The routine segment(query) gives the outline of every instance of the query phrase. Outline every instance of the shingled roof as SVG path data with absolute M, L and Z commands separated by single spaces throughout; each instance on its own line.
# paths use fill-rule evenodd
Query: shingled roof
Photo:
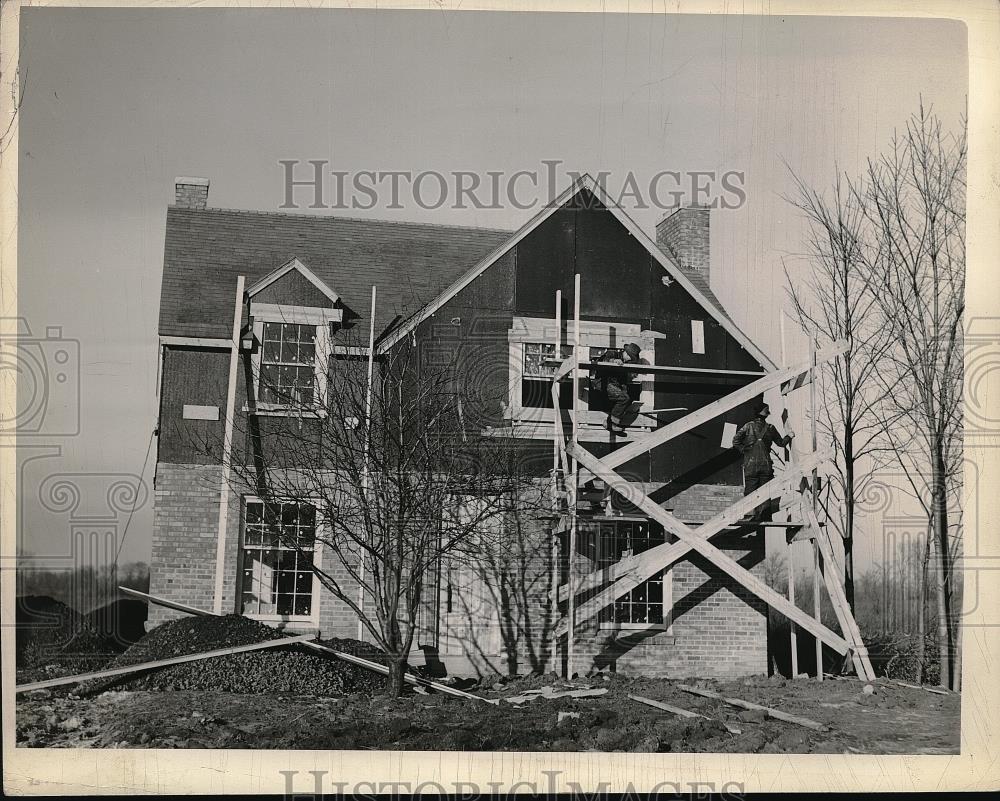
M 167 215 L 159 325 L 160 336 L 228 338 L 231 334 L 234 295 L 238 275 L 244 275 L 249 286 L 295 256 L 340 295 L 346 307 L 367 319 L 372 284 L 378 285 L 376 334 L 398 315 L 409 316 L 512 235 L 512 231 L 326 216 L 213 209 L 193 209 L 169 206 Z

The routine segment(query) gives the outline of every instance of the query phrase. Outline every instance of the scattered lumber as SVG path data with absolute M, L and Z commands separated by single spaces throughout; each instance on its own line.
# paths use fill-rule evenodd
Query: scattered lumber
M 608 688 L 580 689 L 575 690 L 557 691 L 552 685 L 539 689 L 526 691 L 522 694 L 501 699 L 512 704 L 520 704 L 540 698 L 553 699 L 566 697 L 577 698 L 601 696 L 608 692 Z
M 313 635 L 305 635 L 296 639 L 308 648 L 335 656 L 337 658 L 387 676 L 389 672 L 386 666 L 309 641 Z M 428 687 L 453 696 L 482 701 L 498 705 L 498 700 L 486 699 L 430 680 L 404 673 L 404 681 L 412 685 Z M 120 590 L 158 605 L 199 616 L 218 616 L 211 612 L 123 587 L 119 587 Z
M 708 720 L 714 720 L 696 712 L 672 706 L 663 702 L 641 696 L 629 694 L 628 698 L 637 702 L 686 718 L 700 718 Z M 738 735 L 743 733 L 741 729 L 725 721 L 721 721 L 722 723 L 730 733 Z
M 768 707 L 739 699 L 725 697 L 717 693 L 688 685 L 680 684 L 678 688 L 687 692 L 705 697 L 723 701 L 734 706 L 752 710 L 762 710 L 770 717 L 787 722 L 799 725 L 818 731 L 827 731 L 829 727 L 810 719 L 793 715 Z
M 167 666 L 234 654 L 300 643 L 312 638 L 311 634 L 292 637 L 286 637 L 248 645 L 236 646 L 205 652 L 174 657 L 83 674 L 40 681 L 17 686 L 14 692 L 19 693 L 63 685 L 79 683 L 86 680 L 108 678 L 156 669 Z

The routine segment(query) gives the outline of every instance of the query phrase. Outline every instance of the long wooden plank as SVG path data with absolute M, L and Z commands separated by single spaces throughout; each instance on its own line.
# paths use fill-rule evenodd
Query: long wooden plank
M 217 616 L 214 613 L 178 602 L 156 597 L 140 591 L 125 587 L 119 585 L 118 589 L 127 594 L 133 596 L 142 600 L 189 614 L 200 616 Z
M 699 713 L 670 705 L 663 702 L 641 696 L 629 694 L 628 698 L 642 704 L 686 718 L 700 718 L 710 720 L 714 719 Z M 725 721 L 720 721 L 725 728 L 731 733 L 739 735 L 743 733 L 741 729 Z
M 700 374 L 747 376 L 764 376 L 768 374 L 763 371 L 748 371 L 706 368 L 698 368 L 679 366 L 646 364 L 634 362 L 588 361 L 580 361 L 576 366 L 589 372 L 600 369 L 623 369 L 630 372 L 640 373 L 655 373 L 678 372 Z M 548 366 L 557 366 L 562 369 L 566 360 L 550 359 L 544 359 L 541 364 Z M 568 369 L 572 369 L 571 365 Z
M 772 708 L 735 698 L 724 697 L 720 694 L 688 685 L 678 684 L 678 688 L 693 694 L 722 701 L 731 705 L 751 710 L 758 710 L 766 712 L 769 717 L 803 726 L 818 731 L 828 731 L 828 726 L 810 719 L 794 715 Z
M 794 366 L 771 373 L 675 421 L 614 451 L 601 459 L 602 464 L 612 469 L 696 427 L 712 420 L 722 414 L 778 385 L 784 380 L 806 370 L 811 366 L 811 362 L 806 361 Z M 835 358 L 848 350 L 847 342 L 839 342 L 817 354 L 817 363 L 822 363 Z
M 828 570 L 824 575 L 825 584 L 840 625 L 845 636 L 852 645 L 852 659 L 859 677 L 871 681 L 875 679 L 875 674 L 859 628 L 851 610 L 841 583 L 839 574 L 831 575 Z M 814 540 L 818 545 L 822 555 L 827 564 L 837 566 L 828 530 L 821 528 L 814 509 L 803 496 L 800 508 L 805 518 L 816 533 Z
M 109 678 L 179 664 L 223 656 L 299 643 L 305 644 L 306 640 L 312 639 L 315 635 L 307 634 L 299 636 L 287 637 L 248 645 L 231 647 L 205 652 L 152 661 L 124 667 L 103 670 L 90 673 L 52 679 L 16 686 L 14 691 L 17 693 L 69 684 L 73 684 L 94 679 Z
M 711 519 L 698 525 L 695 531 L 706 540 L 726 528 L 775 494 L 779 490 L 794 484 L 808 471 L 830 459 L 832 454 L 829 450 L 808 456 L 801 466 L 790 466 L 781 474 Z M 607 568 L 592 572 L 577 584 L 577 593 L 588 591 L 608 582 L 613 582 L 632 573 L 646 563 L 654 563 L 656 568 L 637 583 L 644 581 L 660 569 L 664 569 L 670 563 L 665 563 L 668 556 L 671 563 L 683 557 L 691 548 L 685 543 L 670 543 L 657 546 L 634 556 L 625 558 Z M 568 585 L 562 585 L 559 589 L 559 601 L 567 600 L 568 595 Z M 605 606 L 631 589 L 630 587 L 619 592 L 605 602 Z
M 641 493 L 633 493 L 638 496 L 633 502 L 648 515 L 690 545 L 696 551 L 763 601 L 821 639 L 840 654 L 847 654 L 849 647 L 848 641 L 789 603 L 787 599 L 701 537 L 692 529 L 686 526 L 647 496 Z M 578 461 L 614 488 L 626 487 L 630 484 L 626 479 L 605 465 L 585 449 L 576 447 L 573 454 Z
M 352 663 L 387 676 L 389 670 L 384 666 L 366 659 L 342 652 L 314 642 L 304 641 L 303 645 L 314 650 L 329 653 L 344 661 Z M 123 587 L 119 587 L 120 590 L 158 605 L 199 616 L 218 616 L 214 613 Z M 409 674 L 404 674 L 404 680 L 411 684 L 430 687 L 443 693 L 459 697 L 480 700 L 496 704 L 500 702 L 489 699 L 485 699 L 439 683 Z

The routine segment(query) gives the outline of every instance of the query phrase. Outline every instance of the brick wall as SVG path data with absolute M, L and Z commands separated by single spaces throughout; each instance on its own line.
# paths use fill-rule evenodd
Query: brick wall
M 727 677 L 767 673 L 767 618 L 764 604 L 696 553 L 675 564 L 671 574 L 672 622 L 669 631 L 637 632 L 602 629 L 596 620 L 580 621 L 575 640 L 574 673 L 604 668 L 632 675 Z M 213 604 L 220 467 L 214 466 L 160 464 L 157 469 L 156 500 L 150 593 L 209 610 Z M 534 556 L 525 571 L 533 586 L 530 601 L 530 629 L 522 634 L 517 647 L 519 671 L 528 673 L 542 658 L 545 669 L 553 669 L 565 655 L 565 640 L 556 659 L 551 658 L 553 623 L 547 595 L 551 583 L 536 578 L 549 571 L 551 534 L 546 522 L 531 518 L 523 521 L 525 541 L 534 546 Z M 739 487 L 694 485 L 676 496 L 668 504 L 682 520 L 706 520 L 733 502 L 740 494 Z M 237 611 L 236 577 L 241 527 L 241 497 L 231 492 L 224 581 L 223 612 Z M 322 636 L 357 637 L 357 617 L 344 602 L 323 589 L 319 591 L 319 628 Z M 761 576 L 764 556 L 763 533 L 742 537 L 721 534 L 712 541 L 743 566 Z M 338 566 L 330 550 L 323 553 L 323 565 L 353 597 L 356 589 L 343 566 Z M 153 605 L 147 626 L 151 627 L 182 614 Z M 444 657 L 445 667 L 451 673 L 470 672 L 471 662 Z M 593 569 L 594 565 L 578 554 L 576 568 L 580 576 Z M 507 668 L 502 649 L 487 661 L 502 670 Z M 309 630 L 312 626 L 290 624 L 288 628 Z
M 637 631 L 602 629 L 596 619 L 579 622 L 575 639 L 573 672 L 584 673 L 594 669 L 649 676 L 725 678 L 767 673 L 767 612 L 765 604 L 701 556 L 692 553 L 674 565 L 671 574 L 672 619 L 669 629 Z M 733 503 L 742 494 L 738 486 L 694 485 L 671 499 L 667 505 L 678 518 L 688 521 L 707 520 Z M 717 535 L 712 543 L 744 567 L 762 578 L 765 551 L 764 536 L 762 531 L 746 536 Z M 578 554 L 575 568 L 582 574 L 593 569 L 593 564 Z
M 710 272 L 710 211 L 707 207 L 692 206 L 677 209 L 658 223 L 656 227 L 656 244 L 674 258 L 680 261 L 680 267 L 698 272 L 708 283 Z
M 221 467 L 216 465 L 182 465 L 159 463 L 155 479 L 153 537 L 150 574 L 150 591 L 153 595 L 211 611 L 213 605 Z M 184 614 L 151 604 L 146 629 Z

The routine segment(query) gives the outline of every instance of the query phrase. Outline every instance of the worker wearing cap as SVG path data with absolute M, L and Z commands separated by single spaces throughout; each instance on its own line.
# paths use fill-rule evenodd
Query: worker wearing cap
M 629 393 L 629 387 L 634 381 L 636 373 L 623 368 L 603 367 L 601 371 L 610 408 L 606 424 L 607 430 L 620 437 L 627 436 L 626 428 L 633 423 L 638 416 L 640 405 L 633 401 Z M 634 343 L 626 343 L 623 349 L 623 358 L 612 358 L 607 360 L 618 365 L 642 363 L 639 346 Z M 607 351 L 598 358 L 607 359 Z
M 772 445 L 787 446 L 794 436 L 792 432 L 782 438 L 775 426 L 767 422 L 770 407 L 762 402 L 756 405 L 753 418 L 740 427 L 733 439 L 733 447 L 743 453 L 744 487 L 744 496 L 748 495 L 775 477 L 770 453 Z M 770 500 L 758 506 L 746 519 L 755 522 L 763 521 L 769 510 Z

